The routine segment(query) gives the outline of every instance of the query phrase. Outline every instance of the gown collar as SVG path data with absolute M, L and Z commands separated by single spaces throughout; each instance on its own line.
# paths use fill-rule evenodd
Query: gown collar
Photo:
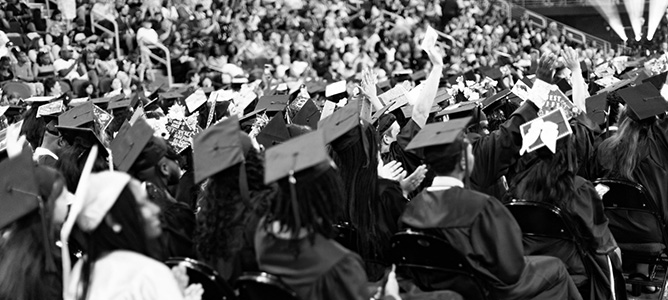
M 464 188 L 464 183 L 460 180 L 456 178 L 448 176 L 438 176 L 433 179 L 432 186 L 427 189 L 430 190 L 444 190 L 449 189 L 453 187 L 457 187 Z

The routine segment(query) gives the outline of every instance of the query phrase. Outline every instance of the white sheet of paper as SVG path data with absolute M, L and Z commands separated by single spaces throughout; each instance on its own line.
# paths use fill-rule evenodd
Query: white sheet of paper
M 438 34 L 437 33 L 429 24 L 425 33 L 425 36 L 421 44 L 421 49 L 426 51 L 426 50 L 434 48 L 435 45 L 438 38 Z
M 322 120 L 329 116 L 334 112 L 336 105 L 334 102 L 330 101 L 325 101 L 321 114 L 321 116 L 320 120 Z
M 185 101 L 189 112 L 191 113 L 198 108 L 204 103 L 207 101 L 207 97 L 202 89 L 198 89 L 191 95 L 187 97 Z

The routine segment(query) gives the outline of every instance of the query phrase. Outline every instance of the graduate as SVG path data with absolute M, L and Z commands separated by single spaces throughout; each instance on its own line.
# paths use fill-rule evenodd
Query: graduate
M 111 171 L 89 174 L 93 159 L 89 157 L 84 168 L 84 172 L 71 209 L 61 233 L 61 241 L 67 246 L 70 231 L 75 223 L 78 229 L 84 233 L 87 247 L 84 255 L 70 272 L 70 259 L 63 259 L 63 298 L 68 300 L 72 299 L 111 299 L 124 298 L 147 299 L 183 299 L 190 293 L 201 294 L 201 287 L 187 289 L 187 275 L 185 283 L 179 281 L 166 265 L 150 257 L 149 250 L 149 240 L 157 238 L 162 232 L 159 217 L 160 208 L 149 200 L 147 192 L 141 183 L 126 173 Z M 96 150 L 95 146 L 90 153 L 95 154 Z
M 270 148 L 265 154 L 265 184 L 277 182 L 280 191 L 278 198 L 271 202 L 267 213 L 260 221 L 255 234 L 255 249 L 259 266 L 261 270 L 278 276 L 304 300 L 353 299 L 370 299 L 366 289 L 367 278 L 360 256 L 342 246 L 334 240 L 334 224 L 344 202 L 343 183 L 326 151 L 322 131 L 316 131 L 293 139 L 285 143 Z
M 409 203 L 400 220 L 404 227 L 420 230 L 428 230 L 447 240 L 464 255 L 480 276 L 490 284 L 492 292 L 497 299 L 582 299 L 564 264 L 556 258 L 537 256 L 524 256 L 522 241 L 522 234 L 515 220 L 501 202 L 493 197 L 468 189 L 464 184 L 475 165 L 472 146 L 465 136 L 464 130 L 469 123 L 470 118 L 426 125 L 406 149 L 423 149 L 426 163 L 436 174 L 431 186 L 424 190 Z M 445 282 L 441 288 L 448 288 Z
M 60 262 L 60 254 L 56 246 L 57 230 L 64 220 L 67 213 L 68 194 L 63 176 L 53 168 L 34 165 L 28 144 L 9 154 L 9 158 L 0 163 L 0 205 L 2 212 L 0 219 L 0 230 L 2 234 L 0 241 L 0 277 L 0 299 L 23 299 L 27 300 L 50 299 L 59 299 L 62 294 L 62 287 Z
M 145 183 L 150 201 L 158 205 L 161 209 L 160 216 L 163 230 L 158 243 L 151 244 L 151 253 L 158 259 L 165 260 L 171 257 L 191 257 L 195 256 L 192 236 L 195 230 L 195 219 L 194 212 L 188 205 L 176 201 L 170 192 L 169 186 L 179 183 L 181 172 L 178 161 L 178 157 L 163 138 L 154 136 L 154 131 L 143 118 L 138 118 L 131 127 L 127 121 L 110 145 L 114 164 L 118 170 L 124 172 Z
M 238 118 L 232 117 L 212 126 L 197 136 L 194 141 L 195 183 L 205 182 L 203 190 L 198 202 L 197 227 L 195 238 L 197 253 L 202 260 L 213 266 L 224 279 L 231 283 L 244 272 L 259 271 L 254 246 L 254 236 L 259 220 L 278 193 L 276 184 L 264 184 L 264 157 L 253 144 L 249 136 L 240 130 Z
M 594 294 L 595 299 L 609 299 L 612 294 L 610 290 L 610 264 L 613 260 L 615 267 L 621 272 L 621 253 L 611 232 L 608 227 L 608 220 L 604 212 L 603 203 L 592 183 L 577 175 L 578 165 L 576 158 L 576 133 L 572 133 L 569 123 L 561 110 L 556 110 L 540 118 L 526 124 L 527 132 L 523 138 L 522 157 L 518 165 L 517 175 L 511 181 L 507 199 L 515 199 L 548 203 L 560 209 L 569 221 L 574 222 L 577 234 L 584 243 L 585 250 L 594 260 L 583 260 L 571 244 L 527 235 L 523 240 L 525 254 L 530 255 L 534 254 L 549 255 L 562 259 L 584 298 Z M 594 278 L 587 278 L 586 264 L 599 271 L 592 273 Z M 621 293 L 617 293 L 620 297 L 626 293 L 622 284 Z M 593 285 L 589 285 L 593 280 Z

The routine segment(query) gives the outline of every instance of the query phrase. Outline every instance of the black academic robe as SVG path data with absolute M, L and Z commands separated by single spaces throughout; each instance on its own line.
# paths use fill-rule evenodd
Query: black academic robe
M 162 233 L 156 244 L 152 248 L 152 254 L 155 258 L 163 261 L 171 257 L 195 257 L 194 245 L 192 239 L 196 227 L 195 215 L 192 209 L 185 204 L 177 201 L 166 191 L 147 181 L 147 191 L 150 200 L 159 206 L 161 210 L 160 217 L 162 228 Z
M 386 164 L 392 161 L 400 162 L 408 175 L 412 174 L 418 166 L 419 167 L 422 163 L 422 157 L 412 151 L 406 151 L 405 149 L 410 142 L 421 129 L 412 119 L 407 122 L 405 126 L 401 128 L 400 132 L 397 136 L 396 140 L 389 145 L 389 151 L 381 154 L 382 161 Z
M 340 300 L 349 299 L 368 300 L 370 296 L 367 291 L 367 279 L 361 258 L 355 253 L 343 247 L 335 241 L 316 234 L 312 245 L 308 238 L 299 239 L 298 244 L 299 254 L 295 257 L 295 251 L 291 247 L 294 241 L 280 238 L 265 230 L 261 220 L 255 235 L 255 247 L 258 263 L 261 270 L 280 277 L 289 287 L 297 293 L 299 299 L 306 300 Z
M 562 262 L 556 258 L 539 256 L 524 256 L 521 230 L 512 215 L 497 199 L 478 192 L 457 187 L 446 189 L 427 189 L 410 202 L 401 218 L 402 225 L 412 228 L 426 230 L 442 236 L 464 255 L 472 267 L 477 271 L 479 276 L 490 284 L 492 292 L 497 299 L 582 299 L 575 285 L 569 276 L 566 268 Z
M 566 218 L 575 224 L 576 234 L 580 236 L 589 257 L 583 261 L 573 244 L 563 240 L 545 238 L 541 237 L 525 236 L 523 240 L 525 255 L 547 255 L 559 258 L 564 262 L 575 283 L 584 291 L 590 291 L 589 280 L 593 280 L 595 299 L 606 299 L 610 298 L 609 268 L 607 256 L 612 253 L 617 246 L 616 242 L 608 227 L 608 220 L 605 215 L 603 203 L 592 183 L 577 175 L 574 180 L 575 190 L 575 197 L 560 207 Z M 593 271 L 593 278 L 588 278 L 585 268 L 585 264 L 590 265 Z M 541 201 L 541 199 L 526 199 L 536 201 Z M 583 294 L 583 297 L 588 297 L 588 294 Z M 617 263 L 617 258 L 612 259 Z
M 500 178 L 506 174 L 510 166 L 514 165 L 520 156 L 519 151 L 522 145 L 522 137 L 520 131 L 520 126 L 525 123 L 537 117 L 538 108 L 531 101 L 526 101 L 521 107 L 516 110 L 506 122 L 501 125 L 499 129 L 486 136 L 478 136 L 472 142 L 475 161 L 470 178 L 471 188 L 486 194 L 493 194 L 498 193 L 495 189 Z

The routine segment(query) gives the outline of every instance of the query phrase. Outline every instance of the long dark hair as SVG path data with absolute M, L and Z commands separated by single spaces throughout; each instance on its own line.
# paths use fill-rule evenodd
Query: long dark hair
M 46 123 L 43 118 L 37 118 L 38 107 L 34 106 L 24 112 L 23 117 L 24 122 L 21 128 L 21 134 L 26 134 L 26 139 L 34 149 L 35 149 L 41 145 L 44 133 L 46 127 Z
M 327 163 L 296 173 L 295 195 L 292 194 L 288 178 L 284 178 L 278 181 L 279 191 L 276 199 L 270 203 L 264 222 L 264 229 L 270 232 L 274 221 L 278 221 L 282 226 L 281 230 L 291 232 L 293 240 L 298 241 L 300 229 L 306 229 L 308 238 L 313 244 L 316 233 L 331 239 L 334 235 L 334 223 L 338 220 L 344 198 L 342 181 L 337 171 Z M 298 212 L 301 222 L 299 227 L 293 212 L 293 195 L 298 203 Z M 298 250 L 298 242 L 294 242 L 295 250 Z
M 573 143 L 572 135 L 567 138 L 560 139 L 557 143 L 557 151 L 553 154 L 546 146 L 533 152 L 525 155 L 520 159 L 517 175 L 511 181 L 511 187 L 509 193 L 513 198 L 534 201 L 547 202 L 563 209 L 569 206 L 569 202 L 575 197 L 575 189 L 574 184 L 576 167 L 574 162 L 575 158 L 574 147 L 568 144 Z
M 91 145 L 84 144 L 81 143 L 77 137 L 77 141 L 70 145 L 66 145 L 58 150 L 56 154 L 59 158 L 56 162 L 56 168 L 64 175 L 67 185 L 68 191 L 75 193 L 78 183 L 85 161 L 89 154 Z M 108 164 L 105 157 L 99 151 L 93 167 L 93 172 L 98 172 L 108 169 Z
M 208 180 L 199 200 L 201 207 L 198 218 L 198 223 L 195 241 L 197 250 L 200 256 L 206 260 L 220 258 L 227 260 L 243 248 L 243 234 L 250 222 L 254 217 L 258 219 L 266 212 L 270 201 L 276 197 L 278 190 L 277 185 L 264 185 L 264 158 L 254 149 L 250 149 L 246 157 L 245 165 L 249 190 L 251 199 L 245 200 L 241 197 L 239 186 L 240 165 L 236 165 L 214 175 Z
M 47 273 L 46 266 L 46 259 L 53 259 L 57 263 L 58 252 L 55 248 L 45 249 L 43 240 L 46 235 L 48 240 L 46 244 L 55 246 L 57 231 L 52 221 L 55 202 L 62 191 L 65 183 L 64 178 L 55 169 L 41 166 L 35 170 L 39 189 L 39 196 L 46 201 L 42 212 L 45 223 L 43 227 L 39 209 L 34 211 L 16 221 L 8 229 L 8 238 L 0 246 L 0 299 L 11 299 L 34 300 L 59 298 L 62 294 L 62 285 L 60 272 L 56 270 Z M 47 235 L 43 232 L 46 227 Z
M 618 131 L 600 144 L 597 153 L 597 158 L 599 163 L 607 173 L 606 176 L 633 180 L 633 173 L 645 152 L 639 150 L 645 149 L 648 144 L 648 133 L 652 125 L 656 122 L 654 119 L 650 121 L 637 122 L 633 120 L 626 115 L 624 115 L 620 124 Z
M 77 298 L 83 300 L 87 299 L 92 274 L 95 262 L 103 256 L 108 253 L 115 250 L 124 250 L 136 252 L 144 255 L 149 256 L 147 238 L 145 233 L 144 220 L 134 195 L 127 185 L 125 186 L 116 201 L 107 213 L 123 229 L 119 232 L 114 232 L 110 226 L 103 220 L 95 230 L 89 233 L 84 234 L 86 238 L 86 256 L 83 262 L 81 282 L 83 289 L 83 293 Z
M 377 134 L 374 128 L 365 122 L 361 127 L 357 127 L 331 143 L 334 152 L 332 156 L 339 169 L 344 184 L 346 195 L 344 202 L 343 219 L 352 223 L 357 230 L 358 234 L 358 248 L 362 257 L 369 257 L 381 243 L 381 239 L 377 224 L 379 219 L 378 178 L 377 168 L 378 162 L 378 153 Z M 366 143 L 361 139 L 367 139 Z

